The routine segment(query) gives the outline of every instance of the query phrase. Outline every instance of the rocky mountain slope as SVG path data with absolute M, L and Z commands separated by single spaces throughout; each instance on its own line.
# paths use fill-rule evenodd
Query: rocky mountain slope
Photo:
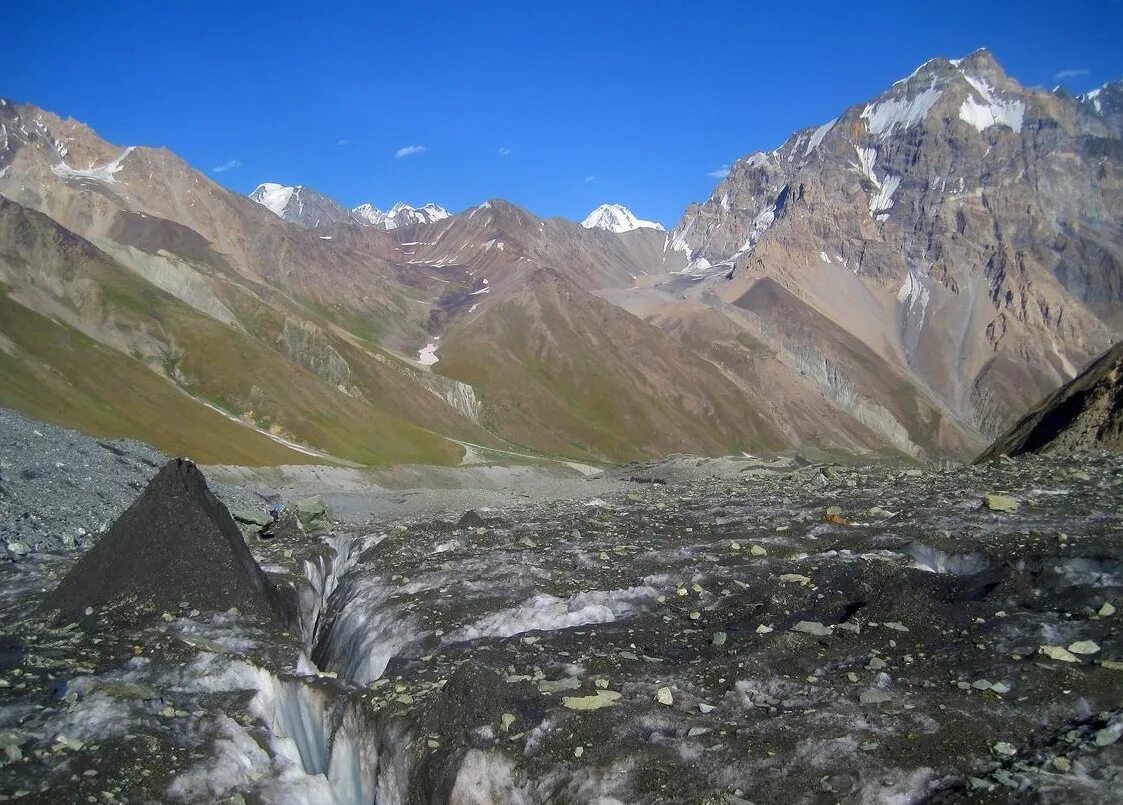
M 80 124 L 24 104 L 0 103 L 0 194 L 11 234 L 0 246 L 5 371 L 21 381 L 0 387 L 0 404 L 111 435 L 143 437 L 176 452 L 175 423 L 158 414 L 161 398 L 246 430 L 240 440 L 217 439 L 202 452 L 250 441 L 260 453 L 225 457 L 247 463 L 273 461 L 275 448 L 365 463 L 411 460 L 456 463 L 468 443 L 526 448 L 582 459 L 631 459 L 677 451 L 712 453 L 798 450 L 966 458 L 1115 339 L 1123 322 L 1120 84 L 1080 97 L 1024 89 L 981 51 L 963 60 L 934 59 L 878 97 L 769 151 L 739 160 L 706 203 L 692 206 L 671 234 L 648 225 L 620 206 L 604 205 L 581 225 L 493 200 L 451 216 L 439 206 L 348 209 L 308 188 L 262 185 L 252 201 L 218 186 L 164 149 L 114 147 Z M 148 401 L 127 414 L 117 411 L 103 377 L 144 377 Z M 44 350 L 43 327 L 99 358 L 74 362 L 72 350 Z
M 1003 455 L 1019 455 L 1025 453 L 1061 454 L 1087 450 L 1123 451 L 1123 342 L 1120 342 L 1086 367 L 1078 376 L 1050 395 L 996 440 L 977 460 L 984 461 Z
M 693 292 L 735 306 L 759 281 L 778 283 L 798 300 L 865 344 L 881 361 L 933 396 L 962 428 L 994 435 L 1116 339 L 1123 324 L 1123 242 L 1119 212 L 1123 207 L 1123 140 L 1118 111 L 1123 83 L 1114 82 L 1082 98 L 1025 88 L 1008 76 L 986 50 L 962 59 L 933 59 L 878 97 L 844 111 L 839 118 L 796 133 L 779 148 L 739 159 L 706 202 L 690 206 L 672 233 L 666 248 L 690 259 L 686 275 L 699 280 Z M 823 353 L 830 337 L 811 333 L 800 343 L 781 347 Z M 780 328 L 784 323 L 763 313 L 762 328 Z

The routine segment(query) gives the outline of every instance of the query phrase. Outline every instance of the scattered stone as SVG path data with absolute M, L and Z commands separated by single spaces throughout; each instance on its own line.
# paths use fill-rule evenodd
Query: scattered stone
M 1004 757 L 1009 757 L 1017 754 L 1017 749 L 1011 744 L 1007 742 L 999 742 L 994 744 L 993 749 L 994 753 Z
M 800 621 L 791 627 L 790 631 L 818 636 L 829 636 L 833 633 L 830 628 L 819 622 L 809 621 Z
M 811 584 L 812 580 L 810 577 L 801 574 L 793 573 L 786 573 L 780 575 L 777 577 L 780 582 L 800 584 L 805 586 Z
M 1066 649 L 1060 646 L 1054 646 L 1044 645 L 1039 648 L 1040 653 L 1054 660 L 1073 663 L 1078 662 L 1078 658 Z
M 773 632 L 773 627 L 763 624 L 759 624 L 755 631 L 758 634 L 767 634 Z
M 656 696 L 656 701 L 660 704 L 668 706 L 673 705 L 673 701 L 674 701 L 671 689 L 668 687 L 662 687 L 658 689 Z
M 538 689 L 543 693 L 549 694 L 569 690 L 574 690 L 581 687 L 581 680 L 575 677 L 567 677 L 557 680 L 540 680 L 537 684 Z
M 713 634 L 712 640 L 712 644 L 719 647 L 725 645 L 727 638 L 726 632 L 722 631 L 718 631 Z
M 1100 617 L 1110 617 L 1116 613 L 1116 607 L 1109 602 L 1105 602 L 1099 609 L 1097 613 Z
M 296 515 L 304 531 L 308 533 L 314 533 L 330 529 L 331 525 L 321 497 L 314 496 L 300 500 L 295 503 Z
M 1092 655 L 1100 651 L 1100 646 L 1093 641 L 1087 640 L 1073 642 L 1069 646 L 1067 650 L 1073 654 L 1082 655 Z
M 992 511 L 1008 513 L 1015 513 L 1019 505 L 1013 497 L 1007 495 L 991 493 L 984 496 L 983 501 L 986 508 Z
M 750 554 L 758 557 L 767 555 L 767 551 L 764 547 L 760 545 L 755 544 L 750 547 Z

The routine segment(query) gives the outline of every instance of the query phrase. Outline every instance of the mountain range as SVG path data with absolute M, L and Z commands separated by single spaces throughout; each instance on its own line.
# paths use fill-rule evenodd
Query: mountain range
M 587 461 L 618 461 L 673 453 L 787 452 L 967 458 L 1119 338 L 1123 325 L 1123 82 L 1081 96 L 1020 86 L 983 50 L 962 59 L 933 59 L 874 98 L 842 111 L 838 118 L 795 133 L 779 148 L 738 159 L 705 202 L 690 205 L 670 233 L 619 205 L 603 204 L 582 222 L 542 217 L 498 199 L 452 214 L 437 205 L 349 208 L 308 187 L 263 183 L 248 198 L 227 190 L 164 148 L 112 146 L 83 124 L 25 104 L 0 104 L 0 405 L 99 434 L 136 437 L 210 463 L 458 463 L 469 450 L 507 450 Z

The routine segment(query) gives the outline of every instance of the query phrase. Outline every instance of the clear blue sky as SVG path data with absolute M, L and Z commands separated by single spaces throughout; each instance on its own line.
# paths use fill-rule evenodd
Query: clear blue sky
M 499 196 L 543 214 L 580 218 L 602 200 L 623 202 L 641 216 L 673 224 L 689 201 L 707 198 L 716 180 L 708 175 L 741 155 L 778 146 L 796 128 L 825 122 L 853 103 L 868 99 L 933 55 L 960 56 L 988 46 L 1011 74 L 1028 85 L 1065 84 L 1077 92 L 1123 76 L 1123 4 L 1115 0 L 1054 2 L 805 2 L 790 4 L 716 0 L 708 2 L 368 2 L 364 3 L 50 2 L 0 0 L 0 95 L 85 121 L 113 143 L 166 146 L 232 189 L 245 193 L 264 180 L 315 187 L 347 204 L 434 201 L 455 210 Z M 394 153 L 409 145 L 427 149 L 398 159 Z

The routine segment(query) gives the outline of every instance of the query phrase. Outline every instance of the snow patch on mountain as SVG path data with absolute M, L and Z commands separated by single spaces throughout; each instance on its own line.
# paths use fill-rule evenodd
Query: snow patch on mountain
M 91 180 L 109 184 L 117 183 L 115 175 L 122 169 L 124 161 L 134 149 L 132 145 L 123 151 L 117 158 L 102 166 L 91 166 L 85 169 L 77 169 L 70 166 L 64 161 L 51 166 L 51 171 L 62 179 Z M 59 151 L 60 155 L 64 155 L 65 151 Z
M 617 233 L 622 233 L 642 228 L 646 228 L 664 231 L 664 227 L 658 223 L 637 218 L 628 208 L 618 204 L 602 204 L 592 211 L 581 223 L 584 228 L 591 229 L 595 228 Z
M 298 187 L 283 186 L 277 183 L 266 182 L 259 185 L 248 197 L 272 212 L 279 217 L 283 218 L 286 209 Z
M 910 265 L 897 295 L 898 302 L 903 306 L 907 317 L 917 322 L 917 326 L 922 322 L 930 299 L 930 291 L 923 281 L 923 277 L 917 269 Z
M 891 134 L 898 129 L 908 129 L 923 121 L 929 112 L 942 95 L 942 89 L 933 81 L 932 85 L 911 97 L 905 96 L 883 100 L 866 106 L 860 117 L 866 120 L 870 134 L 877 136 Z
M 893 196 L 900 184 L 901 177 L 894 175 L 887 175 L 885 179 L 878 185 L 878 192 L 871 197 L 869 206 L 870 214 L 876 217 L 878 212 L 884 212 L 892 208 L 894 203 Z
M 807 156 L 820 145 L 825 137 L 834 126 L 837 121 L 837 118 L 829 121 L 818 128 L 813 132 L 805 148 L 803 156 Z
M 972 94 L 960 105 L 959 118 L 968 123 L 981 132 L 994 125 L 1005 125 L 1016 133 L 1020 133 L 1023 121 L 1024 105 L 1020 100 L 1001 100 L 995 94 L 995 90 L 983 80 L 964 74 L 964 77 L 981 100 L 977 100 Z
M 435 341 L 429 343 L 419 351 L 418 360 L 423 366 L 429 366 L 433 365 L 439 361 L 436 352 L 438 345 Z

